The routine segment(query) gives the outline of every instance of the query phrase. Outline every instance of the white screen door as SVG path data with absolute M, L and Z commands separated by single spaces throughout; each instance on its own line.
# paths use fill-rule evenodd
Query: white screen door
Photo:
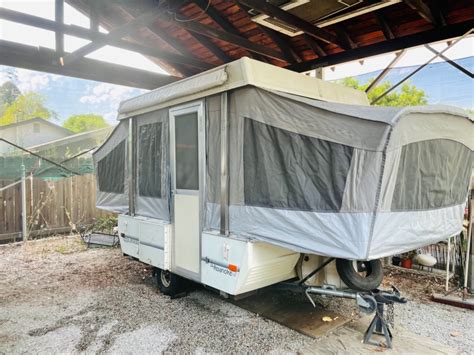
M 170 133 L 172 173 L 173 211 L 173 268 L 177 273 L 199 280 L 201 255 L 200 248 L 201 220 L 201 198 L 203 189 L 204 153 L 204 132 L 202 103 L 196 103 L 189 105 L 170 110 Z

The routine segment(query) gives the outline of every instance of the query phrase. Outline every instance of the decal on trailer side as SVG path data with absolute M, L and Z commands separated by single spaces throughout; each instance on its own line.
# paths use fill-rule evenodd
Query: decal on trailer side
M 221 273 L 225 275 L 235 277 L 237 273 L 240 270 L 235 271 L 235 272 L 228 269 L 228 266 L 223 264 L 219 262 L 213 261 L 206 257 L 201 259 L 206 262 L 206 263 L 211 265 L 209 266 L 215 271 L 219 273 Z

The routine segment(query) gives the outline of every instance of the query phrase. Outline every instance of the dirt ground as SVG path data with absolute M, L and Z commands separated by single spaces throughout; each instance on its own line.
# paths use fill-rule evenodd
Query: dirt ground
M 360 318 L 351 303 L 325 303 L 328 308 L 352 315 L 353 321 L 325 336 L 315 340 L 231 304 L 209 291 L 199 288 L 184 298 L 172 300 L 158 292 L 151 275 L 151 268 L 122 256 L 119 249 L 86 249 L 78 236 L 52 238 L 0 247 L 0 354 L 113 353 L 141 354 L 166 352 L 223 353 L 260 353 L 264 352 L 283 353 L 363 353 L 380 352 L 395 353 L 384 348 L 361 344 L 362 335 L 370 319 Z M 402 285 L 401 289 L 414 295 L 411 306 L 400 312 L 403 327 L 396 326 L 394 345 L 397 353 L 470 353 L 474 345 L 471 339 L 474 329 L 465 329 L 472 323 L 474 312 L 446 309 L 447 306 L 430 304 L 426 313 L 436 318 L 438 312 L 449 312 L 454 318 L 444 320 L 438 319 L 446 329 L 433 327 L 424 328 L 417 323 L 408 322 L 422 303 L 428 304 L 427 292 L 442 286 L 442 282 L 408 278 L 397 271 L 389 271 L 385 283 Z M 447 333 L 441 337 L 431 333 L 439 332 Z

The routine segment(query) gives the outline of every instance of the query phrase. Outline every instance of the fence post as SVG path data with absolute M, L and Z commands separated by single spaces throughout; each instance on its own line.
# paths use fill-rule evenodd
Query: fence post
M 22 223 L 22 233 L 23 241 L 26 241 L 28 236 L 27 227 L 27 216 L 26 195 L 26 178 L 25 167 L 23 163 L 21 166 L 21 193 Z

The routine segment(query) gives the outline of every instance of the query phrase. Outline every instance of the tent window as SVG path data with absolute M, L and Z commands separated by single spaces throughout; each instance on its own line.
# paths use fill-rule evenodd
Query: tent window
M 346 182 L 351 163 L 353 148 L 343 145 L 294 133 L 258 122 L 254 120 L 246 118 L 244 132 L 244 186 L 245 204 L 249 205 L 276 208 L 318 211 L 339 211 L 341 206 Z
M 98 174 L 99 190 L 104 192 L 117 193 L 124 193 L 125 165 L 125 153 L 126 141 L 122 140 L 110 153 L 98 162 Z
M 140 196 L 161 198 L 161 178 L 162 148 L 161 144 L 162 140 L 162 123 L 153 123 L 140 126 L 139 133 L 138 164 L 138 191 Z
M 408 144 L 402 148 L 394 195 L 391 207 L 392 211 L 403 210 L 416 210 L 433 209 L 462 204 L 466 199 L 471 171 L 473 164 L 473 154 L 469 148 L 455 141 L 439 139 Z
M 175 117 L 175 156 L 176 188 L 178 189 L 193 190 L 199 190 L 199 165 L 198 130 L 198 116 L 197 112 L 181 115 Z

